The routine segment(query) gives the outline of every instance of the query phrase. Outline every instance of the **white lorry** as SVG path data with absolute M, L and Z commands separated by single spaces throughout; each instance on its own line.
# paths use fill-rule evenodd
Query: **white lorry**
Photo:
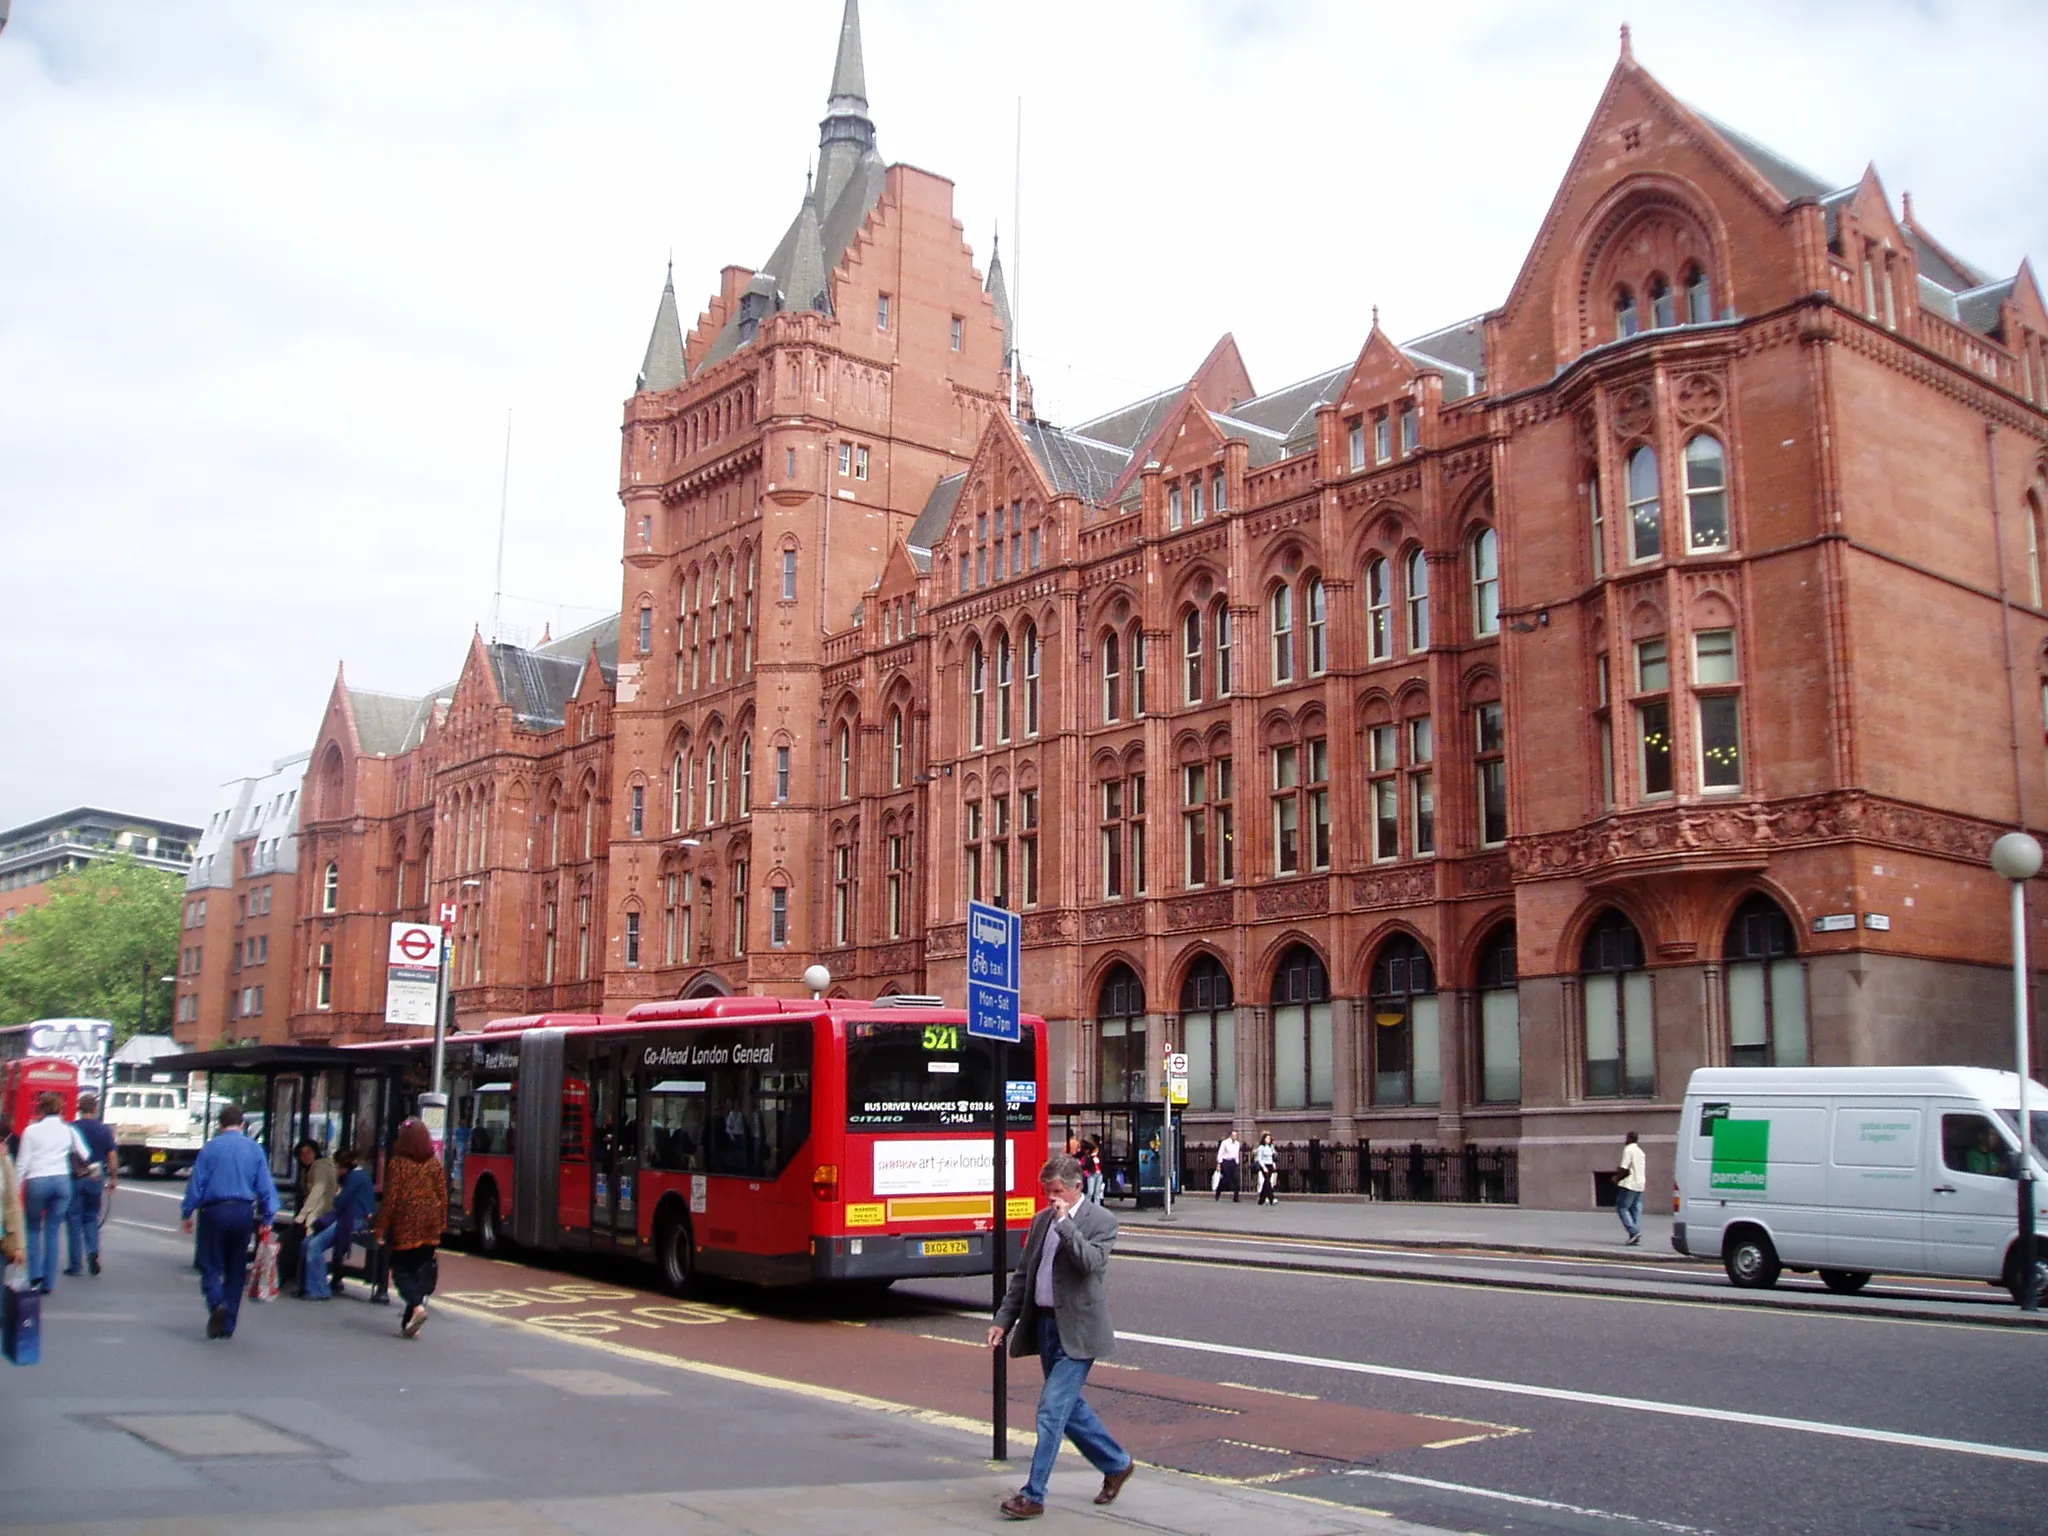
M 1721 1259 L 1733 1285 L 1772 1287 L 1783 1269 L 1817 1271 L 1830 1291 L 1859 1291 L 1875 1273 L 1982 1279 L 2018 1292 L 2019 1078 L 2013 1073 L 1977 1068 L 1931 1066 L 1884 1068 L 1707 1068 L 1692 1073 L 1677 1143 L 1673 1245 L 1682 1254 Z M 2027 1089 L 2038 1226 L 2036 1285 L 2048 1288 L 2048 1089 L 2034 1082 Z
M 189 1109 L 188 1087 L 178 1083 L 140 1082 L 114 1085 L 107 1093 L 101 1116 L 114 1135 L 121 1174 L 128 1177 L 151 1175 L 169 1176 L 189 1169 L 204 1143 L 203 1129 L 196 1124 Z

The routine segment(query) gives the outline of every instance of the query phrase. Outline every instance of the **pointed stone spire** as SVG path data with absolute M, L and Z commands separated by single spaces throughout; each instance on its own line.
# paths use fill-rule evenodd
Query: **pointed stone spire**
M 991 298 L 996 317 L 1002 327 L 1004 368 L 1009 368 L 1011 357 L 1011 313 L 999 253 L 999 230 L 993 235 L 990 261 L 984 290 Z
M 839 110 L 842 103 L 866 109 L 864 67 L 857 0 L 846 0 L 838 49 L 829 96 L 828 110 Z
M 686 381 L 688 369 L 673 285 L 672 258 L 648 346 L 636 384 L 636 392 L 661 391 L 675 388 Z
M 853 176 L 863 154 L 874 148 L 875 132 L 865 93 L 864 67 L 857 0 L 846 1 L 825 118 L 821 121 L 817 195 L 820 208 L 830 211 Z
M 829 292 L 822 237 L 822 227 L 813 181 L 807 170 L 806 190 L 795 227 L 795 235 L 788 272 L 782 274 L 781 286 L 787 302 L 794 308 L 830 313 Z

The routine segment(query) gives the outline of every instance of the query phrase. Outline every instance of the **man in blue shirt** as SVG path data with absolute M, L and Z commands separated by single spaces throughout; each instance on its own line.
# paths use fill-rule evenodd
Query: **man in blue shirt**
M 117 1154 L 114 1134 L 98 1115 L 98 1100 L 93 1094 L 80 1095 L 74 1129 L 87 1149 L 90 1172 L 74 1182 L 74 1197 L 66 1216 L 68 1275 L 79 1275 L 86 1263 L 94 1276 L 101 1274 L 100 1231 L 104 1197 L 113 1193 L 117 1183 Z
M 267 1235 L 279 1202 L 264 1149 L 241 1132 L 243 1114 L 239 1106 L 228 1105 L 219 1112 L 220 1132 L 202 1148 L 193 1166 L 182 1200 L 183 1228 L 189 1234 L 198 1223 L 198 1258 L 208 1310 L 207 1338 L 233 1337 L 246 1273 L 252 1230 Z

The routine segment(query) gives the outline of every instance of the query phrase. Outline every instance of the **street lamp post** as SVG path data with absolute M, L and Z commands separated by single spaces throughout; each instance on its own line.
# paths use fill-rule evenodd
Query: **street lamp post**
M 1991 849 L 1990 862 L 1995 872 L 2010 883 L 2016 1056 L 2019 1085 L 2018 1121 L 2020 1154 L 2017 1184 L 2018 1250 L 2015 1271 L 2021 1309 L 2031 1312 L 2037 1309 L 2035 1196 L 2029 1099 L 2030 1073 L 2027 946 L 2024 893 L 2025 882 L 2040 872 L 2044 853 L 2038 841 L 2023 830 L 2002 835 Z

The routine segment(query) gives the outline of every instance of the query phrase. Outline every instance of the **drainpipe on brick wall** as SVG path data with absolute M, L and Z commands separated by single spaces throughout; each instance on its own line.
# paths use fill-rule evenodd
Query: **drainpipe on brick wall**
M 2029 825 L 2019 721 L 2019 700 L 2011 605 L 2004 549 L 2002 502 L 1996 458 L 1996 424 L 1987 421 L 1984 426 L 1989 487 L 1994 525 L 1994 540 L 2004 646 L 2004 662 L 2008 686 L 2009 736 L 2015 781 L 2016 812 L 2015 825 L 2024 830 Z

